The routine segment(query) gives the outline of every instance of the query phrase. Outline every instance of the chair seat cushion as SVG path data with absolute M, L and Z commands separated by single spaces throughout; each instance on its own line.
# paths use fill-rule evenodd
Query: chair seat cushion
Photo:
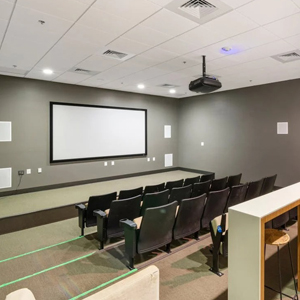
M 6 296 L 5 300 L 36 300 L 33 294 L 30 290 L 26 288 L 22 288 L 22 289 L 17 290 L 11 293 Z

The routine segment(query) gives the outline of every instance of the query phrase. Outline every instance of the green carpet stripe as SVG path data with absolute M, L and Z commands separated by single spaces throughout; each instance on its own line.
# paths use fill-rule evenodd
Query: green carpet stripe
M 80 236 L 78 237 L 77 237 L 73 239 L 56 244 L 52 245 L 39 249 L 32 251 L 19 255 L 5 259 L 0 261 L 0 263 L 4 262 L 18 258 L 34 253 L 47 249 L 60 245 L 73 241 L 83 238 L 85 236 Z
M 10 282 L 0 285 L 0 288 L 2 288 L 4 287 L 15 283 L 35 276 L 46 272 L 60 267 L 75 262 L 79 260 L 90 256 L 94 254 L 95 252 L 89 254 L 72 260 L 55 266 L 49 268 L 38 272 L 31 275 L 26 276 Z
M 92 292 L 109 284 L 114 282 L 131 274 L 137 271 L 137 269 L 134 269 L 129 272 L 119 276 L 113 279 L 98 286 L 92 289 L 81 294 L 70 299 L 68 300 L 75 300 L 87 295 L 88 294 Z

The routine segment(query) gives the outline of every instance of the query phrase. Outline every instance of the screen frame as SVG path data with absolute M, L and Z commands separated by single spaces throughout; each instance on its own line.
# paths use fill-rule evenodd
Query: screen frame
M 50 164 L 59 163 L 77 162 L 84 161 L 99 160 L 104 159 L 119 158 L 142 157 L 148 156 L 147 155 L 147 149 L 148 145 L 147 140 L 148 140 L 147 135 L 147 109 L 134 108 L 124 107 L 110 106 L 96 105 L 80 104 L 74 103 L 56 102 L 52 102 L 51 100 L 50 105 Z M 108 156 L 99 156 L 95 157 L 64 159 L 60 159 L 58 160 L 53 158 L 54 151 L 53 146 L 54 148 L 53 137 L 53 109 L 54 105 L 70 106 L 85 107 L 100 108 L 109 109 L 124 110 L 143 111 L 145 114 L 145 153 L 131 154 L 124 155 Z

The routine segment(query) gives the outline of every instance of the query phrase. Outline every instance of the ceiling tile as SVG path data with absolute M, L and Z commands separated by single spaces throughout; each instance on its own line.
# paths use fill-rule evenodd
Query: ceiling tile
M 100 71 L 102 72 L 112 67 L 121 63 L 120 61 L 110 58 L 105 57 L 100 55 L 93 55 L 76 65 L 79 68 L 95 71 Z
M 150 47 L 149 45 L 138 42 L 136 40 L 132 40 L 124 37 L 120 37 L 115 40 L 107 45 L 110 49 L 120 52 L 123 52 L 133 54 L 139 54 L 149 49 Z
M 165 9 L 163 9 L 158 12 L 144 21 L 142 24 L 143 25 L 164 33 L 173 37 L 181 34 L 195 27 L 199 26 L 199 24 L 189 20 L 181 16 L 169 11 Z
M 54 72 L 53 74 L 49 75 L 44 74 L 42 70 L 38 68 L 34 68 L 26 75 L 26 78 L 28 78 L 42 80 L 51 81 L 60 75 L 62 73 Z
M 78 22 L 78 23 L 95 29 L 100 30 L 106 31 L 110 33 L 112 38 L 113 39 L 119 36 L 127 31 L 135 25 L 136 25 L 136 22 L 132 20 L 119 17 L 118 16 L 106 13 L 97 8 L 91 7 L 83 16 Z
M 290 0 L 266 0 L 262 1 L 260 0 L 256 0 L 242 7 L 237 9 L 237 11 L 261 25 L 264 25 L 286 17 L 299 12 L 299 8 Z
M 170 60 L 178 56 L 176 53 L 168 51 L 158 48 L 154 48 L 144 52 L 141 56 L 141 57 L 145 57 L 156 61 L 158 63 L 164 62 L 165 61 Z
M 236 8 L 246 4 L 255 0 L 222 0 L 222 2 L 223 2 L 229 6 L 235 9 Z
M 58 0 L 18 0 L 17 5 L 36 10 L 59 18 L 68 20 L 73 22 L 77 20 L 93 2 L 93 0 L 88 0 L 84 3 L 79 1 L 73 0 L 62 0 L 64 1 Z
M 272 32 L 278 36 L 282 38 L 286 38 L 300 33 L 300 13 L 294 15 L 272 23 L 265 26 L 266 29 Z
M 71 72 L 66 72 L 59 76 L 56 79 L 52 80 L 56 82 L 69 83 L 76 84 L 90 77 L 90 75 L 78 74 Z
M 254 22 L 249 19 L 236 11 L 232 11 L 228 13 L 203 25 L 201 26 L 212 34 L 214 34 L 220 37 L 219 41 L 220 40 L 224 39 L 240 34 L 258 27 L 258 25 Z
M 233 43 L 238 43 L 236 44 L 244 45 L 248 48 L 252 48 L 275 41 L 279 39 L 278 37 L 262 27 L 260 27 L 255 29 L 239 35 L 235 36 L 231 39 Z
M 0 44 L 4 36 L 6 29 L 8 25 L 8 21 L 6 20 L 4 20 L 0 19 Z
M 161 7 L 151 2 L 144 0 L 125 0 L 127 1 L 121 0 L 98 0 L 94 5 L 94 7 L 98 8 L 103 11 L 110 14 L 115 15 L 122 18 L 131 20 L 137 23 L 147 18 L 156 12 L 161 9 Z
M 85 26 L 78 23 L 76 23 L 65 35 L 65 37 L 85 43 L 90 43 L 97 44 L 99 48 L 103 47 L 112 41 L 113 39 L 112 35 L 109 32 Z
M 296 48 L 300 49 L 300 34 L 298 35 L 297 35 L 290 37 L 284 40 L 287 42 L 292 45 Z
M 5 0 L 1 0 L 0 3 L 0 19 L 9 21 L 13 8 L 14 8 L 14 4 L 11 2 Z
M 187 57 L 182 56 L 177 58 L 176 58 L 164 63 L 157 65 L 157 67 L 162 69 L 167 70 L 170 72 L 174 72 L 180 70 L 191 67 L 195 65 L 199 64 L 199 61 L 194 60 Z
M 165 34 L 160 31 L 155 30 L 149 27 L 141 25 L 138 25 L 124 34 L 123 37 L 145 44 L 146 44 L 153 47 L 168 40 L 172 38 L 172 36 L 167 34 Z
M 64 38 L 58 42 L 42 59 L 37 65 L 37 67 L 42 69 L 45 68 L 50 68 L 58 72 L 62 71 L 66 71 L 70 69 L 78 64 L 89 56 L 95 53 L 95 50 L 97 46 L 92 44 L 82 43 L 70 39 Z
M 172 2 L 174 0 L 147 0 L 149 1 L 156 4 L 161 6 L 162 7 Z
M 145 56 L 141 55 L 137 55 L 129 60 L 129 62 L 140 65 L 146 68 L 147 67 L 153 66 L 158 64 L 157 60 L 149 58 Z
M 178 54 L 178 55 L 182 55 L 196 50 L 197 49 L 199 49 L 199 46 L 195 44 L 188 43 L 184 41 L 180 40 L 180 38 L 175 38 L 173 39 L 168 41 L 158 46 L 158 48 L 160 48 L 168 51 L 172 51 Z

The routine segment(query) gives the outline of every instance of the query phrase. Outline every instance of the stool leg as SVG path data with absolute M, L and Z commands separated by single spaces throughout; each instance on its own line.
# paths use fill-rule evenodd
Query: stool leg
M 278 262 L 279 278 L 279 286 L 280 290 L 279 288 L 280 294 L 280 300 L 282 300 L 282 287 L 281 278 L 281 274 L 280 259 L 280 251 L 279 246 L 277 246 L 278 258 Z
M 293 279 L 294 283 L 295 292 L 296 298 L 294 299 L 298 299 L 298 295 L 296 282 L 295 278 L 293 265 L 292 260 L 291 250 L 290 248 L 290 244 L 288 241 L 288 247 L 290 259 L 292 274 Z

